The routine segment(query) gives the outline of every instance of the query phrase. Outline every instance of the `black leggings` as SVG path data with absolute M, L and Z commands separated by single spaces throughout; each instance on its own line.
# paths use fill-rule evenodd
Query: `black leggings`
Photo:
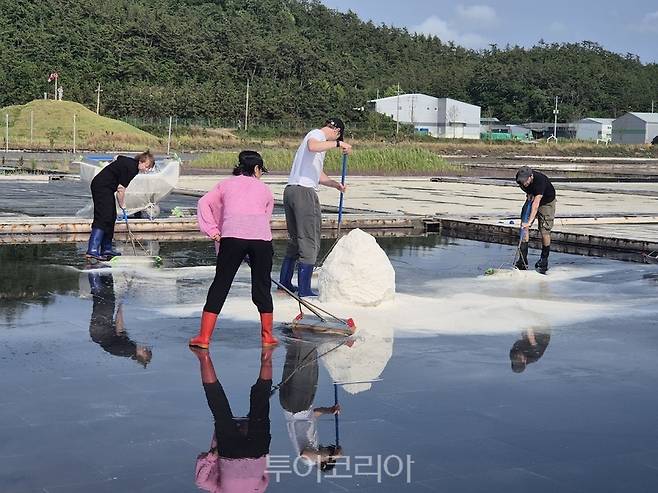
M 269 453 L 269 448 L 271 439 L 269 414 L 270 408 L 270 394 L 272 386 L 272 380 L 263 380 L 259 378 L 251 388 L 250 395 L 250 407 L 246 429 L 241 432 L 240 427 L 234 418 L 231 408 L 223 388 L 219 381 L 203 385 L 207 401 L 214 418 L 218 454 L 223 457 L 234 458 L 258 458 Z
M 228 237 L 230 238 L 221 238 L 217 260 L 215 277 L 208 293 L 204 311 L 220 314 L 234 278 L 244 258 L 248 254 L 251 270 L 252 300 L 260 313 L 273 313 L 273 305 L 271 291 L 271 278 L 273 251 L 272 242 L 263 240 L 248 240 Z

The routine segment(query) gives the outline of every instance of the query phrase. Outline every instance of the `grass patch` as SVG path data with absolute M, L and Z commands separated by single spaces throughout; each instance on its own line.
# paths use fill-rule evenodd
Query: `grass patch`
M 350 173 L 362 174 L 403 175 L 415 174 L 419 175 L 449 173 L 454 173 L 460 170 L 461 166 L 448 163 L 444 158 L 429 150 L 416 147 L 398 147 L 389 146 L 385 147 L 355 149 L 348 162 L 348 169 Z M 237 152 L 231 151 L 221 151 L 206 154 L 190 162 L 190 166 L 195 168 L 212 169 L 231 169 L 237 161 Z M 266 149 L 259 149 L 266 165 L 270 171 L 283 172 L 289 173 L 296 150 L 290 149 Z M 340 173 L 342 164 L 342 155 L 335 151 L 329 151 L 326 156 L 324 167 L 326 173 L 335 175 Z
M 124 122 L 97 115 L 81 104 L 69 101 L 35 100 L 23 105 L 0 108 L 0 114 L 4 124 L 4 115 L 9 114 L 9 146 L 13 148 L 52 149 L 73 149 L 73 116 L 76 115 L 76 148 L 81 149 L 141 149 L 159 146 L 160 140 L 152 135 Z M 32 124 L 32 141 L 30 137 L 31 120 Z M 4 130 L 2 136 L 4 144 Z

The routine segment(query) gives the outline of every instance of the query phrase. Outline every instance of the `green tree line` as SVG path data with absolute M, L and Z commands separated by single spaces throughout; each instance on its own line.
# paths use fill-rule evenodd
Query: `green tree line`
M 588 116 L 617 116 L 626 111 L 649 111 L 652 99 L 658 99 L 658 64 L 643 64 L 636 56 L 613 53 L 592 42 L 549 44 L 542 42 L 531 48 L 491 46 L 485 50 L 471 51 L 431 36 L 413 34 L 404 29 L 361 21 L 354 12 L 342 13 L 327 8 L 315 0 L 0 0 L 0 106 L 29 102 L 54 88 L 45 81 L 52 71 L 59 72 L 66 99 L 75 100 L 95 110 L 97 83 L 102 83 L 102 112 L 112 117 L 142 117 L 172 115 L 187 118 L 241 119 L 244 111 L 246 81 L 250 81 L 250 114 L 259 121 L 311 120 L 335 113 L 355 122 L 369 117 L 356 109 L 379 95 L 390 95 L 399 82 L 404 92 L 421 92 L 440 97 L 450 97 L 481 105 L 483 116 L 495 116 L 507 121 L 551 120 L 554 96 L 561 97 L 561 119 L 572 119 Z

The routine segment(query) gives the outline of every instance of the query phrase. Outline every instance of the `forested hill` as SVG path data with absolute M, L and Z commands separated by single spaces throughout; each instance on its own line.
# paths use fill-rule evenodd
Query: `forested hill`
M 238 118 L 243 112 L 246 80 L 251 79 L 251 114 L 261 120 L 284 120 L 294 118 L 316 118 L 335 113 L 357 120 L 356 108 L 377 95 L 392 95 L 398 81 L 404 91 L 451 97 L 482 105 L 483 115 L 518 121 L 551 119 L 554 95 L 562 97 L 561 119 L 589 116 L 614 116 L 628 110 L 649 111 L 652 99 L 658 99 L 658 64 L 643 65 L 636 56 L 614 54 L 593 43 L 565 44 L 539 44 L 531 49 L 494 47 L 476 53 L 438 39 L 410 34 L 405 30 L 363 22 L 354 14 L 333 11 L 313 0 L 0 0 L 0 106 L 29 102 L 53 87 L 46 82 L 49 72 L 59 72 L 66 97 L 95 109 L 97 82 L 103 83 L 103 113 L 112 116 L 160 116 Z

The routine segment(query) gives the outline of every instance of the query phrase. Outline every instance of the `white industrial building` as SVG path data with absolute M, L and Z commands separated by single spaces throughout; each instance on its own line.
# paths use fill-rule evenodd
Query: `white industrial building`
M 629 112 L 613 121 L 612 126 L 612 142 L 616 144 L 642 144 L 651 143 L 654 138 L 658 135 L 658 113 L 651 113 Z
M 425 133 L 437 138 L 480 139 L 480 118 L 481 110 L 479 106 L 474 105 L 448 98 L 438 98 L 422 94 L 403 94 L 403 95 L 381 98 L 370 101 L 374 106 L 375 111 L 389 116 L 401 123 L 413 125 L 418 132 Z
M 574 123 L 576 130 L 576 139 L 590 141 L 602 141 L 607 142 L 611 140 L 612 134 L 612 124 L 615 119 L 607 118 L 584 118 Z

